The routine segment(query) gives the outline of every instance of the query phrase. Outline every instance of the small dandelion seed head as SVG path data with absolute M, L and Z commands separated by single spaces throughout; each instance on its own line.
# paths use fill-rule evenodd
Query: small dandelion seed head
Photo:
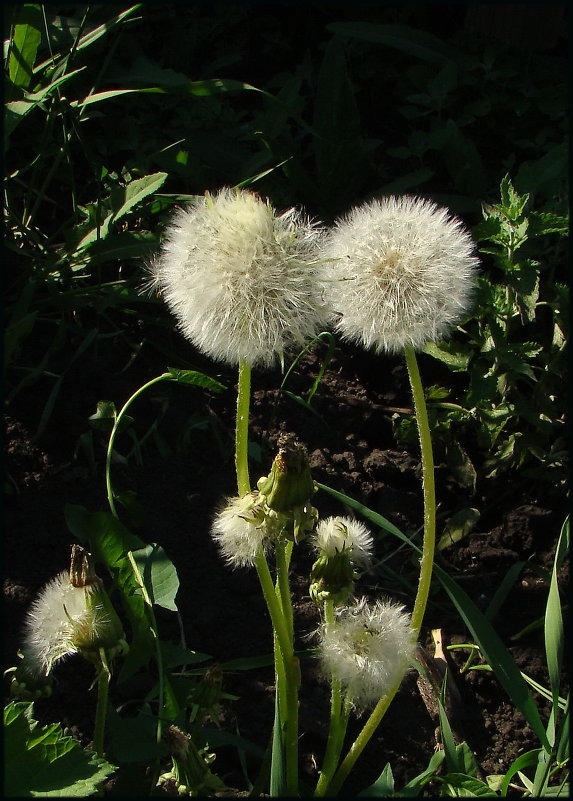
M 344 338 L 380 352 L 400 352 L 408 345 L 418 349 L 445 336 L 468 312 L 471 304 L 478 262 L 473 241 L 460 220 L 431 201 L 413 197 L 390 198 L 374 200 L 355 208 L 337 223 L 326 238 L 321 253 L 326 299 L 338 314 L 337 328 Z
M 365 709 L 385 695 L 404 674 L 415 649 L 415 638 L 410 626 L 410 615 L 404 612 L 403 607 L 388 602 L 378 601 L 370 604 L 364 598 L 354 604 L 339 611 L 334 625 L 323 624 L 319 630 L 321 662 L 326 673 L 337 678 L 345 689 L 349 697 L 358 709 Z
M 364 524 L 349 517 L 342 517 L 338 516 L 328 518 L 320 521 L 312 538 L 312 543 L 317 551 L 331 557 L 343 551 L 347 551 L 350 559 L 353 564 L 360 567 L 366 567 L 371 562 L 373 547 L 373 537 Z
M 41 668 L 42 672 L 47 676 L 55 662 L 78 651 L 74 638 L 74 627 L 82 628 L 85 624 L 88 613 L 86 608 L 84 588 L 71 586 L 68 571 L 63 571 L 45 585 L 31 606 L 26 619 L 23 650 L 27 657 Z
M 176 318 L 183 333 L 199 349 L 214 359 L 237 365 L 242 359 L 251 365 L 270 366 L 292 345 L 299 346 L 314 336 L 329 318 L 318 276 L 317 250 L 324 232 L 294 208 L 279 215 L 270 203 L 250 191 L 222 189 L 218 193 L 201 198 L 176 213 L 168 229 L 160 255 L 150 266 L 152 274 L 151 285 L 160 291 Z
M 253 492 L 241 497 L 232 498 L 227 504 L 216 516 L 212 525 L 212 535 L 228 565 L 234 568 L 252 566 L 261 549 L 266 547 L 268 540 L 268 532 L 258 492 Z

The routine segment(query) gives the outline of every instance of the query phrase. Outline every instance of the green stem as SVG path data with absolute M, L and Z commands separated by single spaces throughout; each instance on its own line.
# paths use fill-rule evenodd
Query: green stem
M 111 461 L 115 439 L 118 430 L 124 416 L 131 404 L 147 389 L 151 386 L 161 381 L 165 380 L 174 379 L 170 373 L 164 373 L 148 382 L 139 388 L 127 401 L 117 416 L 113 427 L 110 436 L 107 449 L 105 470 L 107 495 L 108 501 L 112 513 L 117 519 L 118 516 L 114 501 L 114 498 L 111 481 Z
M 276 544 L 276 561 L 277 579 L 276 592 L 281 608 L 289 639 L 288 652 L 283 650 L 286 686 L 284 693 L 286 705 L 282 712 L 285 729 L 286 784 L 287 795 L 298 795 L 298 687 L 299 683 L 298 670 L 298 661 L 294 655 L 294 634 L 292 600 L 288 575 L 289 564 L 293 544 L 279 540 Z
M 239 365 L 235 440 L 235 461 L 237 477 L 238 495 L 242 497 L 250 492 L 250 485 L 248 465 L 248 447 L 249 415 L 251 384 L 251 365 L 242 359 Z
M 406 346 L 405 353 L 417 422 L 421 452 L 423 497 L 424 505 L 424 531 L 422 555 L 417 593 L 412 614 L 411 626 L 417 638 L 419 634 L 426 608 L 431 584 L 436 536 L 436 509 L 433 453 L 431 435 L 424 393 L 415 353 L 411 346 Z
M 411 619 L 411 626 L 416 638 L 418 638 L 428 600 L 432 575 L 436 535 L 436 509 L 433 453 L 431 435 L 422 383 L 414 349 L 410 346 L 406 346 L 405 355 L 417 422 L 421 453 L 424 512 L 424 534 L 418 588 Z M 356 761 L 373 735 L 384 716 L 400 686 L 403 676 L 400 677 L 388 694 L 379 701 L 340 766 L 328 788 L 329 794 L 334 794 L 339 790 Z
M 97 687 L 97 702 L 95 718 L 93 744 L 93 749 L 99 757 L 103 757 L 104 749 L 104 737 L 110 676 L 110 672 L 104 648 L 99 648 L 99 654 L 101 665 L 98 670 Z
M 342 714 L 342 694 L 340 681 L 332 675 L 331 682 L 331 705 L 329 730 L 327 744 L 323 764 L 314 794 L 316 798 L 324 795 L 333 777 L 343 743 L 348 718 Z M 335 626 L 334 603 L 331 598 L 324 602 L 325 626 Z
M 401 684 L 403 676 L 400 676 L 388 694 L 378 702 L 361 731 L 352 745 L 343 761 L 340 765 L 333 779 L 328 786 L 327 791 L 329 796 L 337 794 L 358 758 L 372 737 L 390 705 Z

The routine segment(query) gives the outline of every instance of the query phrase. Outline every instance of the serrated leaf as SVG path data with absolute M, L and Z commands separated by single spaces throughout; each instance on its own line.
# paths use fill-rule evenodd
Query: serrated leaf
M 442 362 L 449 368 L 454 371 L 466 371 L 468 366 L 471 355 L 471 350 L 468 345 L 453 342 L 441 343 L 439 345 L 433 342 L 429 342 L 423 347 L 423 352 Z
M 103 781 L 116 770 L 114 766 L 91 751 L 82 748 L 81 744 L 70 736 L 64 734 L 59 723 L 41 727 L 32 717 L 32 705 L 21 702 L 11 702 L 5 710 L 4 717 L 5 762 L 4 769 L 4 797 L 85 797 L 95 794 Z

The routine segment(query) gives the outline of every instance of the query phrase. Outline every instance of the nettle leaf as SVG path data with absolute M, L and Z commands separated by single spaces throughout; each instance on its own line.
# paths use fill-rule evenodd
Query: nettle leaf
M 568 237 L 569 229 L 569 217 L 558 215 L 551 212 L 531 212 L 529 216 L 529 238 L 552 233 L 557 233 Z
M 444 363 L 447 367 L 453 371 L 466 371 L 472 354 L 472 350 L 471 346 L 465 343 L 459 343 L 451 341 L 438 344 L 431 342 L 427 343 L 423 348 L 423 352 Z
M 10 702 L 4 712 L 4 752 L 5 756 L 4 793 L 6 797 L 85 797 L 95 794 L 103 782 L 116 770 L 114 766 L 91 751 L 84 749 L 78 741 L 63 732 L 59 723 L 41 727 L 32 717 L 33 704 L 21 702 Z

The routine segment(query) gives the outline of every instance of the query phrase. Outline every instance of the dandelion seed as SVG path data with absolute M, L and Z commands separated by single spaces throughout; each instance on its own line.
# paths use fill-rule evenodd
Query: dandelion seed
M 326 672 L 339 680 L 353 703 L 360 709 L 366 708 L 388 693 L 405 672 L 409 661 L 414 654 L 415 644 L 410 624 L 410 616 L 398 605 L 379 601 L 371 605 L 363 598 L 354 605 L 340 610 L 333 625 L 323 623 L 319 632 L 321 661 Z
M 259 495 L 256 491 L 243 497 L 236 497 L 230 500 L 225 508 L 216 516 L 212 526 L 212 535 L 227 563 L 234 568 L 239 567 L 252 566 L 261 549 L 267 545 L 268 535 L 264 513 L 259 503 Z
M 317 270 L 317 249 L 322 236 L 321 230 L 293 208 L 279 215 L 269 202 L 248 191 L 224 189 L 213 195 L 207 195 L 177 212 L 169 228 L 160 256 L 152 267 L 153 285 L 161 291 L 185 335 L 202 351 L 214 359 L 233 364 L 243 361 L 251 365 L 271 366 L 290 345 L 301 345 L 315 335 L 328 318 Z
M 326 239 L 321 252 L 327 299 L 339 314 L 337 329 L 345 338 L 377 351 L 400 352 L 408 345 L 417 349 L 446 335 L 453 325 L 460 321 L 469 309 L 478 261 L 474 254 L 474 244 L 461 221 L 429 200 L 410 197 L 375 200 L 355 208 L 337 223 Z

